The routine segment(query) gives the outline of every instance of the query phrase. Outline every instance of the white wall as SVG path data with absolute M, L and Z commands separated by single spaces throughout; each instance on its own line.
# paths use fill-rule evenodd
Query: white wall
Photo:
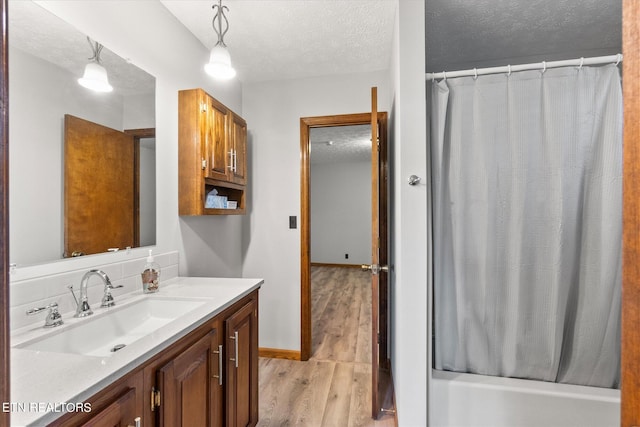
M 370 161 L 311 164 L 310 194 L 311 232 L 311 262 L 337 264 L 371 264 L 371 165 Z M 349 258 L 345 260 L 345 254 L 349 254 Z
M 132 129 L 155 128 L 156 123 L 155 118 L 155 110 L 156 100 L 155 93 L 151 93 L 149 94 L 142 94 L 126 96 L 123 101 L 123 108 L 122 129 Z
M 62 18 L 112 51 L 134 63 L 156 77 L 156 165 L 157 199 L 157 240 L 155 254 L 178 249 L 180 253 L 180 275 L 205 274 L 220 276 L 238 276 L 241 272 L 241 247 L 240 240 L 242 221 L 237 217 L 199 218 L 178 219 L 178 207 L 177 136 L 178 132 L 177 93 L 182 89 L 201 87 L 235 111 L 242 115 L 241 82 L 216 83 L 204 73 L 203 66 L 208 57 L 208 52 L 194 36 L 178 23 L 160 2 L 140 1 L 55 1 L 37 2 Z M 146 256 L 146 249 L 134 249 L 128 255 L 123 253 L 92 256 L 82 260 L 70 260 L 21 269 L 12 276 L 12 280 L 110 262 L 116 259 Z M 207 13 L 211 6 L 203 5 L 203 13 Z
M 248 277 L 257 276 L 265 278 L 265 284 L 261 289 L 260 328 L 260 347 L 300 350 L 300 231 L 288 229 L 288 217 L 293 214 L 300 218 L 300 118 L 304 117 L 367 112 L 371 110 L 370 98 L 371 86 L 378 86 L 379 111 L 388 111 L 390 107 L 389 94 L 389 79 L 387 71 L 357 74 L 330 76 L 296 80 L 264 82 L 245 84 L 243 90 L 243 117 L 247 120 L 250 144 L 249 211 L 243 231 L 243 247 L 244 253 L 243 276 Z
M 428 180 L 430 172 L 427 163 L 425 68 L 425 2 L 421 0 L 400 0 L 396 23 L 392 62 L 391 66 L 393 91 L 392 124 L 392 210 L 392 248 L 393 270 L 391 277 L 392 331 L 391 337 L 392 371 L 394 379 L 398 418 L 400 426 L 426 426 L 428 417 L 427 379 L 431 372 L 430 352 L 430 300 L 431 274 L 429 240 L 429 211 L 426 204 L 430 201 Z M 422 178 L 421 185 L 408 186 L 407 179 L 412 173 Z

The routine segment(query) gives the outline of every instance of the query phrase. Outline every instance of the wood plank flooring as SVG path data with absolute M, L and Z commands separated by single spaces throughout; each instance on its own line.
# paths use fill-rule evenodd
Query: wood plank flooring
M 311 267 L 312 303 L 312 341 L 313 355 L 308 362 L 261 358 L 259 366 L 259 419 L 258 426 L 361 427 L 367 426 L 384 427 L 395 425 L 393 418 L 388 415 L 377 421 L 371 420 L 371 302 L 370 273 L 351 268 L 329 267 Z

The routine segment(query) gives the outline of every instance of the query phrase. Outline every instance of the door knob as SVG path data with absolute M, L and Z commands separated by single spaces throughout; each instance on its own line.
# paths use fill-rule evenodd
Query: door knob
M 389 267 L 385 265 L 382 266 L 377 264 L 367 265 L 368 264 L 363 264 L 362 266 L 361 264 L 361 269 L 365 271 L 370 271 L 375 275 L 379 274 L 382 271 L 387 272 L 389 271 Z
M 421 180 L 421 178 L 415 175 L 411 175 L 408 179 L 408 184 L 412 186 L 419 184 L 419 183 Z

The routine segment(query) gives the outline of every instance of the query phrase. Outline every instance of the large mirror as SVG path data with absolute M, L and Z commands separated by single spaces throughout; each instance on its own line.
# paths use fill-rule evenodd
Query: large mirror
M 10 198 L 10 262 L 20 266 L 39 264 L 86 253 L 80 246 L 74 255 L 66 248 L 65 240 L 72 229 L 67 229 L 68 219 L 65 215 L 65 170 L 65 116 L 72 116 L 97 125 L 122 132 L 133 132 L 135 148 L 134 195 L 136 205 L 132 210 L 135 237 L 133 246 L 155 245 L 155 78 L 104 47 L 99 55 L 114 91 L 107 93 L 93 92 L 79 85 L 78 81 L 91 57 L 95 41 L 88 42 L 87 36 L 34 2 L 25 0 L 9 0 L 9 80 Z M 80 213 L 90 209 L 94 198 L 100 196 L 108 197 L 112 207 L 121 207 L 120 191 L 107 195 L 105 191 L 93 191 L 92 182 L 97 182 L 95 177 L 75 174 L 73 181 L 88 184 L 79 194 L 87 197 L 79 202 L 73 212 Z M 100 168 L 104 176 L 115 175 L 117 156 L 107 162 L 95 162 L 80 158 L 88 170 Z M 103 228 L 92 226 L 76 232 L 81 237 L 91 237 L 92 230 Z M 87 254 L 106 251 L 118 245 L 106 242 L 103 249 L 87 251 Z

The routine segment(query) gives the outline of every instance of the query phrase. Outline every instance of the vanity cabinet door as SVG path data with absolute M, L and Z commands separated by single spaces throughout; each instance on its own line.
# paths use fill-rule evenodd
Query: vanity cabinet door
M 110 404 L 82 425 L 84 427 L 122 427 L 126 426 L 137 427 L 141 427 L 141 420 L 136 409 L 136 389 L 129 388 L 116 400 Z
M 156 382 L 161 398 L 161 402 L 158 408 L 157 425 L 166 427 L 217 426 L 222 426 L 222 388 L 217 377 L 219 376 L 218 355 L 213 352 L 218 352 L 218 328 L 214 328 L 210 332 L 156 371 Z
M 227 359 L 226 391 L 226 416 L 227 426 L 253 426 L 257 424 L 258 418 L 258 321 L 257 312 L 258 306 L 256 297 L 226 319 L 225 324 Z
M 90 405 L 90 411 L 83 411 L 69 412 L 51 423 L 48 427 L 75 427 L 80 426 L 103 427 L 127 426 L 137 427 L 143 425 L 143 373 L 139 371 L 127 375 L 86 401 Z M 137 418 L 139 423 L 135 423 Z

